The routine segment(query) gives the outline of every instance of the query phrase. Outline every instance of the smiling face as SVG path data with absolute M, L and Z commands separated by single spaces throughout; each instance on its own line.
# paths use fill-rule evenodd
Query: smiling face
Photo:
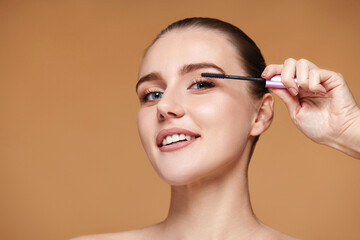
M 142 143 L 153 166 L 160 176 L 171 185 L 182 185 L 191 183 L 201 179 L 212 178 L 226 172 L 225 170 L 238 161 L 247 161 L 251 146 L 252 136 L 260 134 L 254 127 L 257 116 L 257 101 L 248 93 L 247 86 L 248 82 L 231 80 L 202 78 L 200 74 L 204 72 L 240 75 L 246 74 L 238 59 L 237 51 L 223 34 L 202 28 L 188 28 L 168 32 L 155 42 L 148 50 L 141 65 L 139 75 L 140 79 L 137 88 L 137 93 L 141 101 L 141 105 L 138 115 L 138 127 Z

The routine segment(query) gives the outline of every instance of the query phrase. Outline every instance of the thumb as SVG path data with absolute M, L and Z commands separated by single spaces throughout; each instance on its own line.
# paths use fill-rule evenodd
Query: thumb
M 285 104 L 291 116 L 291 117 L 295 115 L 293 114 L 300 105 L 299 101 L 297 96 L 293 96 L 289 93 L 287 89 L 281 89 L 269 88 L 269 91 L 274 94 L 278 96 Z

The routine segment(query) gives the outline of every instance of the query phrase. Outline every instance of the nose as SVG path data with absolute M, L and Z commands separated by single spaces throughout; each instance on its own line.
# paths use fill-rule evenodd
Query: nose
M 162 121 L 173 118 L 181 118 L 185 113 L 183 106 L 181 102 L 181 99 L 175 95 L 169 92 L 165 93 L 164 93 L 162 97 L 157 104 L 157 114 L 158 120 Z

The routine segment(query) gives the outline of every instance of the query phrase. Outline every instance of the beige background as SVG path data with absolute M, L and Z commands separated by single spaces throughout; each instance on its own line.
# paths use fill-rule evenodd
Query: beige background
M 142 150 L 136 128 L 136 115 L 139 104 L 135 92 L 138 67 L 144 50 L 160 30 L 175 20 L 193 16 L 206 16 L 219 18 L 239 26 L 257 42 L 268 63 L 281 63 L 286 57 L 307 58 L 321 67 L 343 73 L 356 99 L 360 101 L 359 60 L 360 52 L 360 1 L 348 1 L 238 1 L 232 0 L 182 1 L 13 1 L 0 0 L 0 240 L 58 240 L 86 234 L 121 231 L 145 226 L 162 220 L 166 215 L 169 202 L 169 187 L 155 173 Z M 256 214 L 266 223 L 282 231 L 301 238 L 321 240 L 344 239 L 351 240 L 360 239 L 360 162 L 332 149 L 315 144 L 302 135 L 291 123 L 283 104 L 277 98 L 275 119 L 269 131 L 262 136 L 250 167 L 251 196 Z

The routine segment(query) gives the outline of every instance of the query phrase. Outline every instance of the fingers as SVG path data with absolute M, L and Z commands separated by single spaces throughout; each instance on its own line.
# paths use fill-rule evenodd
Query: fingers
M 314 69 L 309 72 L 309 79 L 308 90 L 315 93 L 326 94 L 326 89 L 321 85 L 321 81 L 325 78 L 321 79 L 321 70 L 315 69 Z
M 295 97 L 298 93 L 298 87 L 294 80 L 296 73 L 296 60 L 291 58 L 290 58 L 286 60 L 285 60 L 284 64 L 276 64 L 268 65 L 264 70 L 262 74 L 263 79 L 264 78 L 269 79 L 275 75 L 280 74 L 281 74 L 281 79 L 283 84 L 289 91 Z
M 300 59 L 300 60 L 296 62 L 296 76 L 299 87 L 300 85 L 304 90 L 308 90 L 309 80 L 309 66 L 308 61 L 304 59 Z
M 297 85 L 294 80 L 296 73 L 296 60 L 292 58 L 290 58 L 285 60 L 282 71 L 281 72 L 281 76 L 282 82 L 286 88 L 290 91 L 293 96 L 295 96 L 297 95 L 299 90 Z
M 283 67 L 283 64 L 271 64 L 267 66 L 266 67 L 263 72 L 262 75 L 262 77 L 268 79 L 277 74 L 280 74 Z
M 299 93 L 299 86 L 302 90 L 309 91 L 315 93 L 325 94 L 326 92 L 325 88 L 321 84 L 323 81 L 322 76 L 318 67 L 311 62 L 305 59 L 296 60 L 291 58 L 285 60 L 284 64 L 272 65 L 268 65 L 263 72 L 262 77 L 269 79 L 277 74 L 281 74 L 282 83 L 294 97 Z M 294 79 L 296 76 L 297 84 Z
M 325 94 L 326 92 L 325 88 L 321 85 L 321 80 L 320 69 L 310 61 L 303 59 L 301 59 L 297 61 L 296 69 L 296 73 L 298 84 L 304 90 L 309 92 Z

